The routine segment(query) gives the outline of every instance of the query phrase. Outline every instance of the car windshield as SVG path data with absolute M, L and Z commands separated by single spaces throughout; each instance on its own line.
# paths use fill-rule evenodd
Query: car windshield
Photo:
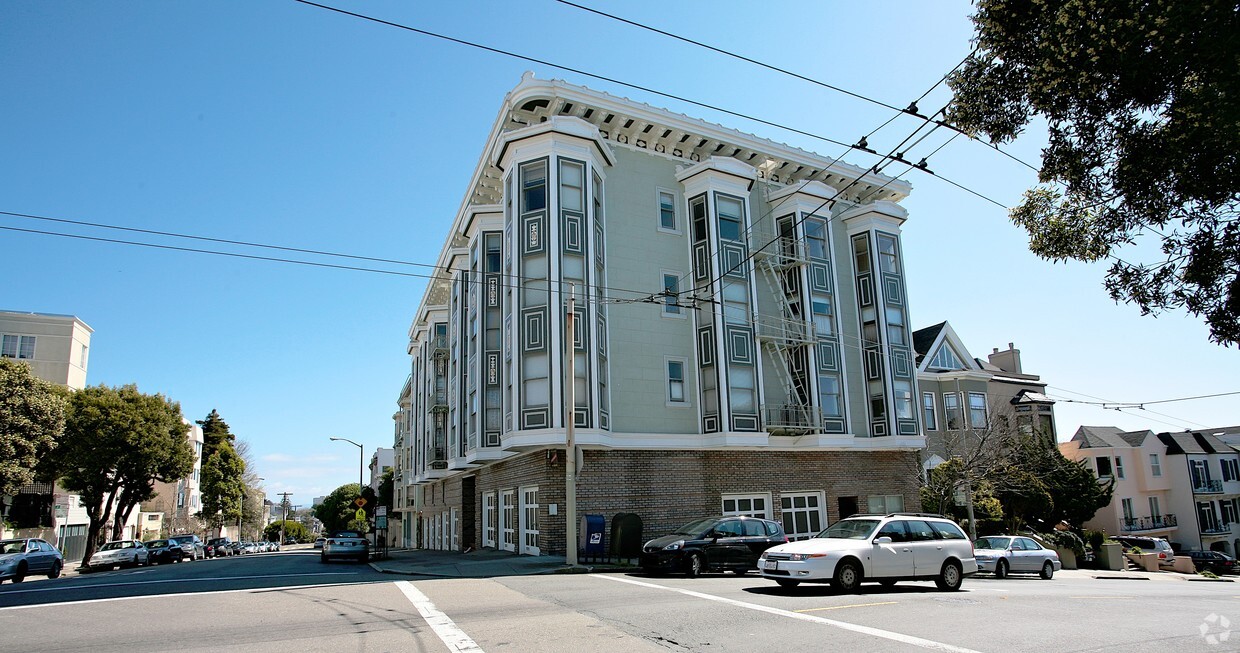
M 362 536 L 359 532 L 355 531 L 337 531 L 332 534 L 332 538 L 361 538 Z
M 1009 548 L 1011 542 L 1011 538 L 1005 537 L 985 537 L 977 539 L 974 545 L 976 549 L 1005 550 Z
M 719 519 L 714 518 L 701 519 L 688 523 L 673 531 L 673 534 L 692 535 L 698 535 L 710 529 Z
M 880 520 L 868 519 L 848 519 L 837 522 L 819 533 L 816 538 L 855 539 L 859 540 L 868 538 L 878 525 Z
M 115 550 L 127 548 L 132 548 L 132 543 L 127 541 L 117 541 L 115 542 L 109 542 L 104 544 L 100 549 L 102 551 Z
M 26 549 L 26 544 L 25 540 L 8 540 L 6 541 L 0 542 L 0 554 L 24 553 Z
M 157 548 L 166 546 L 170 545 L 168 540 L 153 540 L 145 543 L 145 546 L 149 548 Z

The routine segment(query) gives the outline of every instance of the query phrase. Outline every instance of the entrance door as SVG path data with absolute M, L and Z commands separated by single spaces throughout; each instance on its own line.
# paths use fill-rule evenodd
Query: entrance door
M 844 519 L 852 516 L 858 513 L 858 496 L 842 496 L 837 498 L 837 502 L 839 519 Z
M 521 488 L 520 525 L 520 548 L 519 553 L 529 555 L 540 555 L 538 538 L 539 534 L 538 516 L 539 508 L 537 493 L 537 487 Z
M 516 535 L 515 492 L 511 490 L 500 492 L 501 541 L 499 549 L 516 552 Z

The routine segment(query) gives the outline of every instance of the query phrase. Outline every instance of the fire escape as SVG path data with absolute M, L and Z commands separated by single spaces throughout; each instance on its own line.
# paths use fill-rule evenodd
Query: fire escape
M 812 398 L 809 364 L 809 350 L 816 340 L 807 315 L 802 287 L 803 267 L 810 261 L 805 242 L 794 237 L 791 221 L 783 221 L 780 228 L 781 236 L 772 244 L 770 234 L 752 233 L 756 264 L 778 305 L 778 314 L 756 314 L 754 320 L 758 338 L 784 387 L 784 403 L 763 405 L 763 422 L 767 431 L 774 435 L 801 435 L 819 430 L 821 421 Z

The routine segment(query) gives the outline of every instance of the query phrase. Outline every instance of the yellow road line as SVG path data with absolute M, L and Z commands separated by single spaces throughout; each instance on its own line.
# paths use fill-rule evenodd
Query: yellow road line
M 794 611 L 800 613 L 805 613 L 817 611 L 828 611 L 848 608 L 867 607 L 885 605 L 891 605 L 899 602 L 890 601 L 886 602 L 881 602 L 835 606 L 798 610 Z

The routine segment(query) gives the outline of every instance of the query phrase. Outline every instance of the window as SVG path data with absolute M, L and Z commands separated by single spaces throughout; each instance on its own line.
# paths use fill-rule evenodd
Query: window
M 522 201 L 521 212 L 526 213 L 546 209 L 546 162 L 537 162 L 522 165 Z
M 1149 454 L 1151 471 L 1151 475 L 1154 477 L 1161 477 L 1161 469 L 1159 457 L 1160 456 L 1156 453 Z
M 1150 515 L 1155 524 L 1159 524 L 1162 522 L 1160 504 L 1158 497 L 1149 497 L 1148 502 L 1150 510 Z
M 830 300 L 824 297 L 814 297 L 811 302 L 812 306 L 814 329 L 817 336 L 831 336 L 833 331 L 832 324 L 832 309 Z
M 828 258 L 827 254 L 826 237 L 824 227 L 824 223 L 821 219 L 813 218 L 805 219 L 804 226 L 806 242 L 809 256 L 814 259 L 825 260 Z
M 902 495 L 871 495 L 868 499 L 868 512 L 875 514 L 888 514 L 903 511 L 904 504 Z
M 4 357 L 20 359 L 33 359 L 35 350 L 36 336 L 14 335 L 5 334 L 0 341 L 0 354 Z
M 1135 514 L 1133 508 L 1133 503 L 1131 498 L 1123 498 L 1121 501 L 1122 511 L 1124 520 L 1130 522 L 1134 519 Z
M 894 393 L 895 412 L 897 419 L 905 419 L 910 420 L 914 418 L 914 410 L 912 406 L 912 387 L 910 382 L 897 380 L 893 383 Z
M 961 361 L 949 347 L 942 346 L 928 364 L 928 369 L 933 370 L 955 370 L 966 369 Z
M 724 495 L 722 498 L 723 514 L 729 516 L 747 516 L 763 518 L 768 518 L 767 506 L 769 505 L 769 495 Z
M 926 430 L 932 431 L 937 430 L 935 399 L 933 393 L 923 393 L 923 420 Z
M 897 249 L 895 239 L 891 237 L 883 235 L 878 235 L 879 260 L 880 270 L 885 273 L 898 274 L 900 273 Z
M 673 192 L 660 190 L 658 193 L 659 217 L 659 228 L 668 231 L 678 231 L 675 206 L 676 206 L 675 195 Z
M 735 198 L 720 196 L 716 200 L 719 223 L 719 240 L 736 241 L 741 241 L 743 232 L 743 212 L 742 203 Z
M 1099 478 L 1108 478 L 1112 476 L 1111 460 L 1109 457 L 1101 456 L 1095 458 L 1097 474 Z
M 986 395 L 982 393 L 974 393 L 970 392 L 968 395 L 969 403 L 970 423 L 973 429 L 981 429 L 987 427 L 987 418 Z
M 943 397 L 946 427 L 949 430 L 958 429 L 962 427 L 962 416 L 958 393 L 945 393 Z
M 663 273 L 663 281 L 664 295 L 662 311 L 663 315 L 674 316 L 680 316 L 683 310 L 679 304 L 679 278 L 677 274 Z
M 1233 458 L 1231 459 L 1223 459 L 1221 462 L 1223 477 L 1222 481 L 1231 481 L 1240 480 L 1240 462 Z
M 672 403 L 684 404 L 686 401 L 684 371 L 686 363 L 682 360 L 667 360 L 668 401 Z
M 819 375 L 819 394 L 820 408 L 823 415 L 827 417 L 840 417 L 842 414 L 842 404 L 840 394 L 840 383 L 838 377 L 827 375 Z
M 889 344 L 896 346 L 903 346 L 908 344 L 907 341 L 903 310 L 897 307 L 888 307 L 885 312 L 887 321 L 887 329 Z
M 809 493 L 786 493 L 781 495 L 781 518 L 785 532 L 790 541 L 802 540 L 811 538 L 823 529 L 825 522 L 823 492 L 811 492 Z

